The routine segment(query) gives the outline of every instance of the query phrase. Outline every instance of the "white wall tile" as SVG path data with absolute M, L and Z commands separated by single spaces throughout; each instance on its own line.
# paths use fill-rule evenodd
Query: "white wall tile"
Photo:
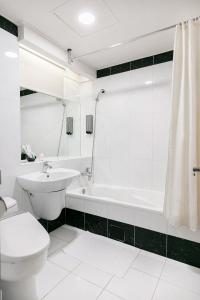
M 94 81 L 93 87 L 87 83 L 82 85 L 83 94 L 81 101 L 88 110 L 94 108 L 94 97 L 102 87 L 107 91 L 99 100 L 97 108 L 97 127 L 95 145 L 95 183 L 101 183 L 137 187 L 145 189 L 150 189 L 163 190 L 166 173 L 166 164 L 168 148 L 168 142 L 170 111 L 170 103 L 171 75 L 172 65 L 171 62 L 152 66 L 101 78 Z M 92 144 L 92 140 L 82 134 L 82 144 L 85 151 L 91 152 Z M 148 81 L 153 81 L 150 85 L 144 84 Z M 87 99 L 87 104 L 84 103 Z
M 151 189 L 152 185 L 152 176 L 153 172 L 152 165 L 152 161 L 150 160 L 131 160 L 130 158 L 131 172 L 131 186 L 134 187 L 143 189 Z
M 167 165 L 167 161 L 153 161 L 153 167 L 152 188 L 159 191 L 164 191 L 166 182 L 166 177 Z

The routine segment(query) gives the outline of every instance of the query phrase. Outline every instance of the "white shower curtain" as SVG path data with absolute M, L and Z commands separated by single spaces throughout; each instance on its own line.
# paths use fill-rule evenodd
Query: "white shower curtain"
M 172 109 L 168 161 L 164 213 L 170 224 L 176 226 L 185 225 L 194 231 L 200 228 L 200 173 L 196 173 L 196 176 L 193 175 L 193 167 L 200 167 L 200 20 L 196 19 L 177 25 L 175 37 L 174 62 L 173 67 L 172 94 Z

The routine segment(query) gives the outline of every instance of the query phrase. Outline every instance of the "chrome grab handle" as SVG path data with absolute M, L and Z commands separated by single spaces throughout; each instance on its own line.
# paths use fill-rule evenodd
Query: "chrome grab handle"
M 194 167 L 193 170 L 193 174 L 195 177 L 196 173 L 196 172 L 200 172 L 200 168 L 198 167 Z

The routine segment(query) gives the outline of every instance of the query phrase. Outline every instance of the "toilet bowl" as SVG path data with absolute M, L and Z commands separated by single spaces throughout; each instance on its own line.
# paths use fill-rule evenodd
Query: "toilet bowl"
M 31 214 L 27 212 L 4 219 L 0 220 L 0 238 L 1 242 L 0 253 L 1 258 L 0 259 L 0 289 L 2 290 L 3 300 L 39 300 L 37 289 L 35 276 L 43 267 L 46 261 L 48 248 L 50 242 L 49 235 L 36 219 Z

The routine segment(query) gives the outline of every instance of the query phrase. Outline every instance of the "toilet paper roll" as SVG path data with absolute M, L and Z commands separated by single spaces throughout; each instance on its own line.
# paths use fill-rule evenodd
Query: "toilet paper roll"
M 17 211 L 18 207 L 17 208 L 17 203 L 15 199 L 8 197 L 0 197 L 0 211 L 3 211 L 4 213 L 3 217 L 4 216 L 6 216 L 6 215 Z
M 1 196 L 0 198 L 0 215 L 5 212 L 7 211 L 7 207 L 5 202 L 3 198 Z

